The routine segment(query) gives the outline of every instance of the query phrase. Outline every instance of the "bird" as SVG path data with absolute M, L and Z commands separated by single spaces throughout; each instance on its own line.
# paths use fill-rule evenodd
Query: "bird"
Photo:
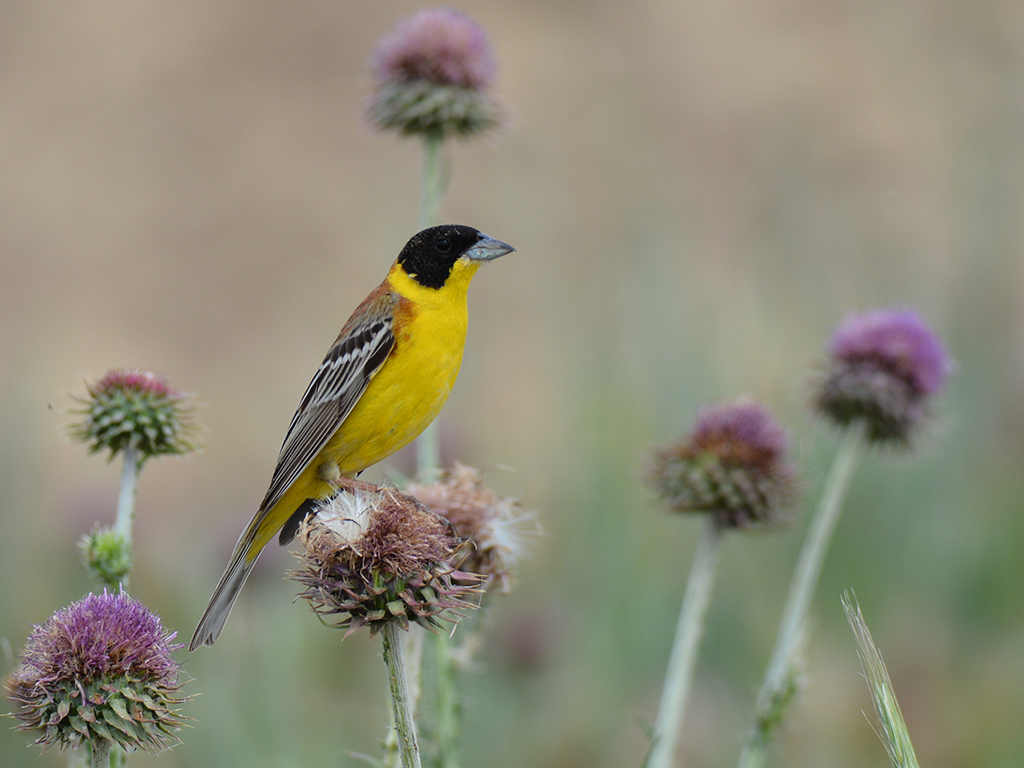
M 304 518 L 323 500 L 337 492 L 337 480 L 353 477 L 412 442 L 437 417 L 455 382 L 462 360 L 468 322 L 467 289 L 476 271 L 484 263 L 514 251 L 513 247 L 464 224 L 429 227 L 414 235 L 402 249 L 382 283 L 359 304 L 328 351 L 302 397 L 288 427 L 266 495 L 241 536 L 190 641 L 189 650 L 215 643 L 236 599 L 263 548 L 277 534 L 283 546 L 291 541 Z

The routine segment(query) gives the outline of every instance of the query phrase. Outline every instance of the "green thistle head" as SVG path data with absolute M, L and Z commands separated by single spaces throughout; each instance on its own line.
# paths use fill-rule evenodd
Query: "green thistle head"
M 83 535 L 79 542 L 79 547 L 86 568 L 104 584 L 115 590 L 125 581 L 131 569 L 132 563 L 132 552 L 130 544 L 123 534 L 110 528 L 96 525 L 90 533 Z
M 83 419 L 69 429 L 72 439 L 87 444 L 91 453 L 109 449 L 111 458 L 128 449 L 135 449 L 140 463 L 149 457 L 165 454 L 185 454 L 195 449 L 194 409 L 188 395 L 171 389 L 163 379 L 155 374 L 141 370 L 115 369 L 108 372 L 99 382 L 87 385 L 87 397 L 75 396 L 81 407 L 72 411 Z
M 8 681 L 12 699 L 22 707 L 15 715 L 21 722 L 18 729 L 40 733 L 35 743 L 44 748 L 55 745 L 62 749 L 103 740 L 127 748 L 160 750 L 177 741 L 174 734 L 182 724 L 176 708 L 184 699 L 179 697 L 178 666 L 170 654 L 180 646 L 172 643 L 175 634 L 165 632 L 159 619 L 140 603 L 124 593 L 104 594 L 90 595 L 53 615 L 43 624 L 36 627 L 27 641 L 20 668 Z

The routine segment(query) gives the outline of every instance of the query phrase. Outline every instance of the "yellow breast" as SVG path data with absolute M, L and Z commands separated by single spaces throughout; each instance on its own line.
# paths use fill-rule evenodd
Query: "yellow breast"
M 480 263 L 460 258 L 447 282 L 440 290 L 425 288 L 412 279 L 396 264 L 387 277 L 392 289 L 403 297 L 396 308 L 394 349 L 373 378 L 360 400 L 319 456 L 321 462 L 326 459 L 336 462 L 342 475 L 350 476 L 394 453 L 416 438 L 440 412 L 450 393 L 459 372 L 467 330 L 467 287 Z

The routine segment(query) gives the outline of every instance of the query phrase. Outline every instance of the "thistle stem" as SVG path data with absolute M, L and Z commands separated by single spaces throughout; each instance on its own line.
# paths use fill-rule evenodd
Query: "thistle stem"
M 421 768 L 415 722 L 413 716 L 406 675 L 402 639 L 399 633 L 401 629 L 395 621 L 387 621 L 382 634 L 383 642 L 383 657 L 388 670 L 389 684 L 393 706 L 394 722 L 402 768 Z
M 431 133 L 424 136 L 424 162 L 421 182 L 419 214 L 418 219 L 419 229 L 423 229 L 440 224 L 440 207 L 445 185 L 442 160 L 442 152 L 443 140 L 440 133 Z
M 772 655 L 755 704 L 755 724 L 738 762 L 739 768 L 757 768 L 763 764 L 767 747 L 782 720 L 783 710 L 792 699 L 794 667 L 804 633 L 811 601 L 819 578 L 824 559 L 855 469 L 864 453 L 866 425 L 858 419 L 847 428 L 840 442 L 819 503 L 798 558 Z
M 440 207 L 444 192 L 445 184 L 442 159 L 443 140 L 440 133 L 431 133 L 424 136 L 424 160 L 421 184 L 418 220 L 418 229 L 422 230 L 440 223 Z M 440 437 L 436 419 L 422 433 L 416 442 L 416 457 L 417 473 L 421 480 L 427 481 L 430 475 L 440 467 Z
M 411 706 L 414 716 L 418 716 L 422 697 L 422 671 L 425 639 L 426 631 L 417 624 L 412 624 L 403 636 L 403 648 L 405 655 L 405 663 Z
M 650 753 L 645 768 L 667 768 L 672 765 L 684 724 L 685 708 L 711 594 L 720 547 L 722 529 L 715 515 L 708 515 L 696 547 L 684 595 L 674 643 L 670 656 Z
M 90 743 L 91 754 L 90 759 L 90 768 L 110 768 L 111 762 L 111 742 L 102 738 Z
M 126 447 L 123 452 L 123 464 L 120 489 L 115 526 L 115 530 L 130 542 L 134 515 L 134 503 L 136 494 L 138 473 L 138 452 L 134 447 Z
M 139 457 L 137 449 L 133 446 L 129 446 L 123 449 L 123 464 L 121 481 L 115 525 L 115 530 L 124 540 L 130 551 L 132 540 L 132 530 L 135 511 L 135 500 L 137 488 L 139 465 Z M 122 580 L 122 585 L 126 590 L 128 586 L 128 576 L 126 572 Z
M 459 768 L 460 764 L 458 756 L 458 736 L 460 731 L 461 711 L 456 680 L 457 671 L 449 636 L 439 632 L 432 635 L 434 648 L 436 687 L 437 685 L 436 724 L 437 767 L 442 768 Z

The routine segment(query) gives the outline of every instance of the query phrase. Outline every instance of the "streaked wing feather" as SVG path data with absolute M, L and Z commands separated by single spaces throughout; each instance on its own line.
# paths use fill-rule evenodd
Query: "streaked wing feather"
M 328 353 L 309 385 L 292 420 L 281 448 L 277 464 L 261 510 L 271 509 L 323 448 L 357 403 L 372 377 L 387 358 L 395 342 L 392 330 L 394 296 L 384 293 L 368 306 L 358 322 L 349 329 L 348 324 Z

